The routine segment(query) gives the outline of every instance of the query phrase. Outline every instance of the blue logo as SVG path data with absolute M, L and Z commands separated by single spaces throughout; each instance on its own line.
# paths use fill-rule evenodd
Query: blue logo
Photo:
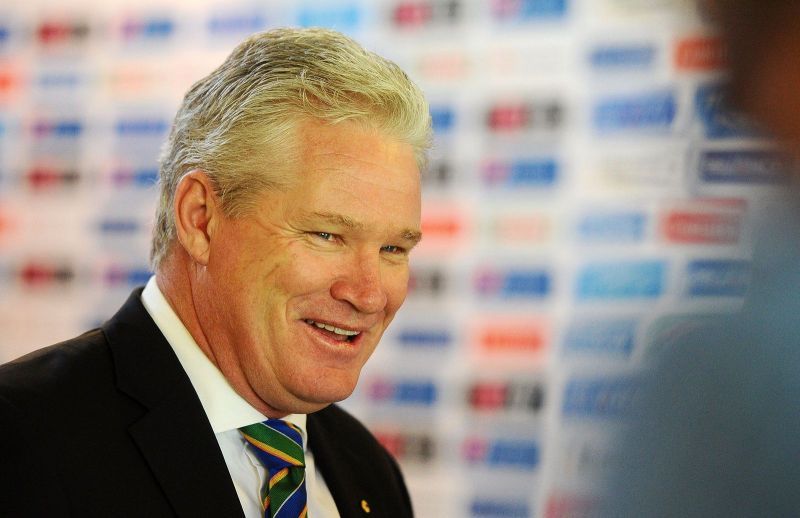
M 162 137 L 169 130 L 169 123 L 163 119 L 124 119 L 118 121 L 115 125 L 115 131 L 118 136 L 123 137 L 130 137 L 147 136 Z
M 114 286 L 120 285 L 135 286 L 146 284 L 152 274 L 151 270 L 145 267 L 141 268 L 127 268 L 119 266 L 111 266 L 105 273 L 105 280 L 106 284 Z
M 432 127 L 435 133 L 439 134 L 449 132 L 454 128 L 456 120 L 456 114 L 453 108 L 449 106 L 438 106 L 432 105 L 430 108 Z
M 641 382 L 633 378 L 622 377 L 621 378 L 574 379 L 569 382 L 565 390 L 563 409 L 563 416 L 570 417 L 621 418 L 637 414 L 637 400 Z
M 578 233 L 583 241 L 594 242 L 632 243 L 641 241 L 644 236 L 646 218 L 644 214 L 636 212 L 621 212 L 617 213 L 604 213 L 592 214 L 584 216 L 578 225 Z
M 539 447 L 535 442 L 519 440 L 497 440 L 490 445 L 485 461 L 486 465 L 493 466 L 514 467 L 522 469 L 530 470 L 536 467 L 539 462 Z
M 610 45 L 597 47 L 591 53 L 589 57 L 590 62 L 594 68 L 601 69 L 641 69 L 651 67 L 654 62 L 656 54 L 656 46 L 649 44 L 621 45 Z
M 132 170 L 126 169 L 120 169 L 112 173 L 112 180 L 114 184 L 118 186 L 127 185 L 132 185 L 136 187 L 142 187 L 147 188 L 152 186 L 157 183 L 159 175 L 158 169 L 154 167 L 150 168 L 144 168 Z
M 470 513 L 473 518 L 529 518 L 533 515 L 529 504 L 522 502 L 507 501 L 484 499 L 474 499 L 470 506 Z
M 136 220 L 120 219 L 105 219 L 99 223 L 99 231 L 104 234 L 121 234 L 125 235 L 134 234 L 141 229 L 141 225 Z
M 9 28 L 5 26 L 0 26 L 0 44 L 3 44 L 7 42 L 10 38 L 11 32 Z
M 340 6 L 320 7 L 312 7 L 308 5 L 301 7 L 298 11 L 298 25 L 305 27 L 314 27 L 316 26 L 333 28 L 345 32 L 352 31 L 358 29 L 361 21 L 361 11 L 357 4 L 345 4 Z
M 751 263 L 743 260 L 696 260 L 690 262 L 687 269 L 688 294 L 693 297 L 736 297 L 745 295 L 749 284 L 751 269 Z
M 565 16 L 567 8 L 566 0 L 498 0 L 493 3 L 493 13 L 496 19 L 503 21 L 527 21 L 543 19 L 561 18 Z
M 550 294 L 552 287 L 552 278 L 550 272 L 539 269 L 518 269 L 505 272 L 499 272 L 491 270 L 480 271 L 477 275 L 475 281 L 476 289 L 480 295 L 488 296 L 492 295 L 504 298 L 527 298 L 540 299 Z
M 620 261 L 616 262 L 591 264 L 585 267 L 578 278 L 577 293 L 579 298 L 584 300 L 599 299 L 650 299 L 659 297 L 663 293 L 666 264 L 662 261 L 642 261 L 634 262 Z
M 751 151 L 706 151 L 701 154 L 699 162 L 700 179 L 710 183 L 778 184 L 788 182 L 789 177 L 788 173 L 793 170 L 794 162 L 789 155 L 773 151 L 763 150 L 755 150 Z
M 124 23 L 122 28 L 123 36 L 127 39 L 163 40 L 173 35 L 175 31 L 175 23 L 170 18 L 152 18 L 143 20 L 129 20 Z
M 416 329 L 406 328 L 400 332 L 397 338 L 400 344 L 410 347 L 443 348 L 448 346 L 452 343 L 454 339 L 450 331 L 443 329 Z
M 40 121 L 34 124 L 33 130 L 36 136 L 41 137 L 50 136 L 66 138 L 75 138 L 81 136 L 84 130 L 84 126 L 82 122 L 77 120 L 62 120 L 60 121 L 50 122 Z
M 595 106 L 593 117 L 595 128 L 601 132 L 654 129 L 666 130 L 670 128 L 675 118 L 677 110 L 677 102 L 674 92 L 667 91 L 649 93 L 637 96 L 602 100 Z
M 731 109 L 726 103 L 724 89 L 720 84 L 708 84 L 698 88 L 695 97 L 695 109 L 698 117 L 704 125 L 705 133 L 708 138 L 730 138 L 759 136 L 757 132 L 750 121 L 743 115 Z
M 371 384 L 368 388 L 369 397 L 372 401 L 379 402 L 392 402 L 396 404 L 408 405 L 431 406 L 435 404 L 438 398 L 438 392 L 437 387 L 433 381 L 425 380 L 420 381 L 406 380 L 395 381 L 384 379 L 378 379 Z
M 258 13 L 251 14 L 229 14 L 212 16 L 207 23 L 208 30 L 211 34 L 218 35 L 244 35 L 263 30 L 267 25 L 267 21 L 265 17 Z
M 83 79 L 79 74 L 67 72 L 61 73 L 52 72 L 50 73 L 42 73 L 37 79 L 37 84 L 43 89 L 75 89 L 83 83 Z
M 564 340 L 564 350 L 569 353 L 593 353 L 626 358 L 630 356 L 634 346 L 637 323 L 633 320 L 608 320 L 573 324 L 567 331 Z
M 507 187 L 549 187 L 555 184 L 559 174 L 559 165 L 553 158 L 530 159 L 519 159 L 509 162 L 490 162 L 484 165 L 483 170 L 484 182 L 491 186 L 500 185 Z

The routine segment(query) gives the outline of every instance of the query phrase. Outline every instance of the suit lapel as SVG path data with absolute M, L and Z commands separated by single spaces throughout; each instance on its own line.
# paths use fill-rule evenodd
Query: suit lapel
M 353 446 L 349 437 L 333 424 L 337 419 L 336 412 L 342 412 L 331 406 L 308 416 L 309 449 L 313 452 L 316 467 L 322 475 L 333 497 L 342 518 L 367 518 L 371 516 L 392 516 L 381 507 L 385 499 L 372 485 L 375 481 L 369 480 L 369 474 L 374 472 L 374 466 L 369 464 L 375 460 Z
M 319 426 L 316 414 L 309 414 L 308 421 L 309 447 L 312 451 L 316 467 L 321 473 L 336 504 L 341 518 L 350 518 L 363 517 L 365 513 L 358 511 L 361 500 L 369 501 L 369 496 L 364 494 L 354 483 L 359 479 L 357 474 L 352 473 L 354 463 L 359 461 L 347 449 L 335 443 L 324 427 Z
M 187 376 L 174 353 L 140 302 L 141 290 L 136 290 L 121 309 L 103 328 L 107 336 L 114 360 L 119 389 L 141 403 L 147 409 L 140 420 L 132 424 L 129 431 L 178 516 L 209 516 L 242 517 L 243 513 L 221 452 L 201 404 Z

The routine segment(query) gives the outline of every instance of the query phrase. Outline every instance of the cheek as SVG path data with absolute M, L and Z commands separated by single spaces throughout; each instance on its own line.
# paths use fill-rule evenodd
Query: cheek
M 408 291 L 409 273 L 408 267 L 401 272 L 396 272 L 391 274 L 385 281 L 385 287 L 388 301 L 387 304 L 390 313 L 397 311 L 404 301 Z

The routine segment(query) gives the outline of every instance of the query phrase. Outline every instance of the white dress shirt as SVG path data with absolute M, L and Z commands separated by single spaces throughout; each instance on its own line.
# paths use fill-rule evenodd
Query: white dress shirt
M 174 351 L 187 374 L 198 396 L 218 442 L 246 518 L 264 518 L 260 500 L 260 490 L 267 476 L 266 471 L 247 445 L 238 428 L 266 420 L 264 416 L 234 391 L 218 368 L 203 353 L 158 288 L 155 278 L 151 276 L 141 296 L 142 303 Z M 334 500 L 320 473 L 316 470 L 313 455 L 308 449 L 308 437 L 305 414 L 292 414 L 282 418 L 300 427 L 305 452 L 306 474 L 306 484 L 308 499 L 308 515 L 313 518 L 339 517 Z

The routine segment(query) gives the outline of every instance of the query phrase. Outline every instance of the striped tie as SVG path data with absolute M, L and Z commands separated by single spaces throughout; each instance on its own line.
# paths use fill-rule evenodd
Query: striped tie
M 243 436 L 248 441 L 259 460 L 268 471 L 268 480 L 261 489 L 261 499 L 265 518 L 307 518 L 307 502 L 305 480 L 305 465 L 301 434 L 295 425 L 281 420 L 273 419 L 244 427 L 239 429 Z

